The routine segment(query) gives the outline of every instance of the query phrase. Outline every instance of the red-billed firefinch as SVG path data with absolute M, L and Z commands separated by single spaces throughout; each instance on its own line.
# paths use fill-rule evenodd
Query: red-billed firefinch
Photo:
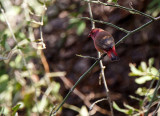
M 89 38 L 90 37 L 93 39 L 95 47 L 97 50 L 98 51 L 102 53 L 107 53 L 108 57 L 111 58 L 112 61 L 117 60 L 119 60 L 119 58 L 116 52 L 115 48 L 115 44 L 114 39 L 111 34 L 110 35 L 107 31 L 103 31 L 105 30 L 98 28 L 94 28 L 96 29 L 92 29 L 89 34 Z

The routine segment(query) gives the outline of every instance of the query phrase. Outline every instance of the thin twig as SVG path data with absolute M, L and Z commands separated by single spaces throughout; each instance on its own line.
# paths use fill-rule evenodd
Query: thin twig
M 95 59 L 93 60 L 98 60 L 98 58 L 93 57 L 89 56 L 85 56 L 77 54 L 75 55 L 82 58 Z
M 90 18 L 94 19 L 93 18 L 93 16 L 91 8 L 91 4 L 89 3 L 88 2 L 88 7 Z M 95 22 L 93 21 L 91 21 L 92 27 L 93 30 L 95 27 Z
M 149 21 L 141 26 L 132 31 L 131 31 L 121 39 L 115 44 L 117 45 L 121 44 L 119 43 L 125 40 L 127 38 L 132 34 L 133 34 L 138 31 L 142 29 L 147 26 L 153 22 L 153 20 Z
M 112 102 L 109 94 L 109 90 L 107 85 L 104 73 L 105 66 L 104 68 L 103 64 L 101 59 L 100 62 L 101 74 L 103 81 L 106 93 L 106 99 L 108 99 L 109 104 L 111 112 L 111 116 L 114 116 L 113 107 L 112 106 Z M 93 16 L 90 2 L 88 2 L 88 7 L 91 20 L 92 18 L 93 20 Z M 93 21 L 91 21 L 92 25 L 92 29 L 95 28 L 95 22 Z M 98 52 L 98 58 L 102 57 L 101 56 L 100 52 Z
M 95 104 L 96 104 L 102 101 L 107 100 L 109 100 L 107 98 L 104 98 L 100 99 L 94 102 L 89 108 L 89 110 L 92 110 Z
M 111 23 L 102 21 L 96 20 L 92 18 L 86 17 L 80 17 L 80 19 L 84 19 L 94 21 L 94 22 L 103 24 L 108 25 L 114 28 L 124 32 L 127 33 L 131 32 L 125 29 L 115 25 Z
M 155 18 L 149 15 L 139 11 L 139 10 L 134 9 L 125 7 L 117 4 L 110 4 L 99 1 L 95 1 L 83 0 L 83 1 L 91 3 L 100 4 L 105 6 L 109 6 L 118 8 L 128 11 L 130 11 L 130 13 L 133 13 L 141 15 L 151 19 L 151 20 L 155 20 Z
M 65 102 L 66 100 L 73 91 L 75 88 L 84 77 L 97 65 L 101 59 L 103 59 L 106 55 L 107 54 L 103 54 L 101 57 L 101 58 L 98 59 L 86 72 L 81 76 L 70 90 L 61 103 L 58 107 L 54 112 L 52 111 L 51 110 L 50 116 L 55 115 L 56 115 L 57 112 Z
M 158 111 L 160 106 L 160 102 L 159 102 L 152 116 L 156 116 L 157 111 Z
M 3 17 L 4 17 L 10 31 L 12 35 L 13 39 L 16 43 L 17 45 L 17 40 L 14 34 L 10 24 L 7 18 L 3 9 L 1 7 L 1 11 L 3 15 Z
M 158 91 L 160 84 L 160 68 L 159 70 L 159 79 L 155 88 L 153 95 L 149 104 L 146 109 L 147 109 L 147 110 L 144 116 L 148 116 L 148 114 L 152 104 L 153 103 Z
M 105 91 L 106 95 L 106 98 L 108 98 L 108 100 L 111 112 L 111 116 L 114 116 L 113 107 L 112 102 L 110 96 L 108 87 L 106 81 L 104 72 L 105 66 L 104 67 L 101 59 L 100 64 L 101 70 L 101 74 L 103 81 L 105 89 L 106 93 Z M 99 52 L 98 53 L 98 57 L 100 57 L 101 56 Z
M 156 75 L 153 76 L 155 76 L 153 80 L 152 80 L 150 85 L 148 89 L 146 94 L 145 95 L 143 102 L 142 101 L 143 105 L 141 106 L 145 106 L 147 101 L 146 102 L 147 98 L 147 97 L 149 93 L 149 92 L 153 86 L 154 83 L 156 79 L 156 77 L 159 77 L 159 73 L 158 71 Z M 150 68 L 151 68 L 151 67 L 150 66 Z
M 151 82 L 151 83 L 148 89 L 146 94 L 145 95 L 145 96 L 142 102 L 143 105 L 141 106 L 145 106 L 147 102 L 148 96 L 150 91 L 153 86 L 154 83 L 156 79 L 155 77 Z
M 157 20 L 160 20 L 160 16 L 159 16 L 153 19 Z
M 83 100 L 84 104 L 88 107 L 89 107 L 93 104 L 90 103 L 90 98 L 87 97 L 77 89 L 75 88 L 73 92 L 75 94 L 81 99 Z M 95 104 L 92 110 L 91 112 L 90 110 L 90 114 L 92 115 L 96 113 L 96 111 L 97 111 L 105 115 L 110 115 L 110 111 L 107 110 L 100 107 Z M 70 79 L 68 79 L 64 76 L 59 76 L 60 78 L 63 82 L 67 89 L 72 88 L 73 84 L 68 80 Z

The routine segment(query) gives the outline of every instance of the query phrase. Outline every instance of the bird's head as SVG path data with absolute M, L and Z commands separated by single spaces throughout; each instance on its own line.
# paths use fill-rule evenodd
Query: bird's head
M 99 32 L 103 31 L 103 30 L 99 28 L 94 28 L 96 29 L 92 29 L 90 32 L 88 36 L 88 38 L 90 38 L 94 39 Z

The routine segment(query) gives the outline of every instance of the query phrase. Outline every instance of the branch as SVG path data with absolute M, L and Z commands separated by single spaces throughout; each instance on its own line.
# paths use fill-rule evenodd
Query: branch
M 100 102 L 101 102 L 105 100 L 109 100 L 107 98 L 103 98 L 101 99 L 100 99 L 94 102 L 89 108 L 89 110 L 92 110 L 94 106 L 95 105 Z
M 54 112 L 52 111 L 51 110 L 50 116 L 55 115 L 57 112 L 65 102 L 70 95 L 73 91 L 75 88 L 84 77 L 97 65 L 99 61 L 105 57 L 106 55 L 107 54 L 103 54 L 90 68 L 82 75 L 74 85 L 70 90 L 66 96 L 58 107 Z
M 75 55 L 82 58 L 95 59 L 93 60 L 98 60 L 98 58 L 93 57 L 89 56 L 85 56 L 78 54 Z
M 90 98 L 89 98 L 83 94 L 77 89 L 75 88 L 73 92 L 75 94 L 82 100 L 83 100 L 84 104 L 90 109 L 90 106 L 93 106 L 90 102 Z M 92 111 L 91 111 L 88 113 L 92 115 L 96 113 L 96 111 L 97 111 L 105 115 L 110 115 L 110 111 L 107 110 L 100 107 L 95 104 L 93 108 Z M 60 76 L 60 78 L 63 82 L 65 86 L 66 85 L 67 90 L 68 88 L 72 88 L 73 84 L 68 80 L 70 79 L 68 79 L 64 76 Z
M 88 3 L 88 6 L 90 18 L 94 19 L 93 18 L 93 16 L 90 3 Z M 92 27 L 93 30 L 95 27 L 95 22 L 93 21 L 91 21 Z
M 106 99 L 108 99 L 109 104 L 111 112 L 111 116 L 114 116 L 113 108 L 112 105 L 113 107 L 112 102 L 109 94 L 109 90 L 106 82 L 104 71 L 105 67 L 104 67 L 101 59 L 100 62 L 101 74 L 103 81 L 106 93 Z M 88 3 L 88 5 L 90 17 L 91 18 L 93 19 L 92 11 L 90 3 Z M 92 29 L 95 28 L 95 22 L 93 21 L 91 21 L 92 25 Z M 101 56 L 100 52 L 98 52 L 98 58 L 102 57 Z
M 159 102 L 152 116 L 156 116 L 157 111 L 158 111 L 160 106 L 160 102 Z
M 147 107 L 147 111 L 144 115 L 144 116 L 148 116 L 149 111 L 153 102 L 154 102 L 156 96 L 160 85 L 160 68 L 159 70 L 159 79 L 155 88 L 153 95 L 149 104 Z
M 104 3 L 100 1 L 95 1 L 83 0 L 83 1 L 91 3 L 100 4 L 105 6 L 109 6 L 119 8 L 130 12 L 130 13 L 134 12 L 133 13 L 141 15 L 151 19 L 151 20 L 155 20 L 155 18 L 149 15 L 139 11 L 135 9 L 129 8 L 116 4 L 112 4 Z
M 132 31 L 131 31 L 121 39 L 115 44 L 117 45 L 121 44 L 119 43 L 125 40 L 127 38 L 132 34 L 133 34 L 138 31 L 142 29 L 147 26 L 153 22 L 153 20 L 150 21 L 139 27 Z
M 157 20 L 160 20 L 160 16 L 153 19 Z
M 131 32 L 123 28 L 117 26 L 111 23 L 97 20 L 92 19 L 94 18 L 85 17 L 81 17 L 80 19 L 84 19 L 93 21 L 94 22 L 108 25 L 114 28 L 124 32 L 127 33 Z

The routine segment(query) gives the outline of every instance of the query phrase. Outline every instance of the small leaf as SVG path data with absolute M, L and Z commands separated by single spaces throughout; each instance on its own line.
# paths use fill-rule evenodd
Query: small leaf
M 117 0 L 112 0 L 112 2 L 117 3 L 119 1 Z
M 153 65 L 154 63 L 154 58 L 150 58 L 148 62 L 150 69 Z
M 80 113 L 80 116 L 89 116 L 88 110 L 87 110 L 86 106 L 82 106 L 79 113 Z
M 154 76 L 160 76 L 157 74 L 159 74 L 157 69 L 153 67 L 152 68 L 148 68 L 147 70 L 147 74 L 148 73 Z
M 12 112 L 13 110 L 12 115 L 12 116 L 16 116 L 15 115 L 19 108 L 21 104 L 18 104 L 12 108 Z
M 129 97 L 132 99 L 139 101 L 140 101 L 142 100 L 134 96 L 130 95 Z
M 76 18 L 73 18 L 69 20 L 69 24 L 78 23 L 80 20 Z
M 125 103 L 123 104 L 124 106 L 125 107 L 129 109 L 133 111 L 131 112 L 135 111 L 139 111 L 140 110 L 136 109 L 133 107 Z
M 143 72 L 144 70 L 144 73 L 147 69 L 147 64 L 145 62 L 141 62 L 141 67 Z
M 139 76 L 143 74 L 143 72 L 139 71 L 135 66 L 134 64 L 130 63 L 129 65 L 130 67 L 131 72 L 132 70 L 132 75 L 135 74 L 133 75 Z M 129 75 L 130 75 L 130 74 L 129 73 Z
M 134 73 L 131 72 L 130 71 L 129 76 L 140 76 Z
M 4 111 L 4 107 L 0 107 L 0 116 L 3 116 Z
M 6 51 L 10 51 L 11 49 L 7 42 L 6 41 L 5 46 Z
M 124 107 L 128 108 L 129 109 L 133 109 L 134 111 L 135 108 L 125 103 L 123 103 Z
M 77 29 L 77 34 L 80 35 L 83 33 L 86 27 L 86 23 L 84 21 L 80 21 L 82 22 L 79 22 Z
M 15 63 L 18 64 L 21 62 L 22 58 L 22 56 L 21 55 L 17 55 L 16 60 L 15 58 Z
M 113 103 L 113 108 L 117 110 L 118 111 L 122 112 L 126 114 L 128 114 L 128 110 L 127 109 L 123 109 L 118 106 L 114 101 Z
M 143 84 L 147 81 L 153 80 L 152 79 L 152 77 L 150 76 L 142 76 L 140 77 L 135 79 L 135 82 L 138 84 Z
M 52 90 L 54 93 L 58 93 L 60 88 L 60 84 L 58 83 L 54 83 L 55 85 L 54 84 L 54 89 Z
M 140 95 L 141 96 L 145 96 L 147 92 L 147 94 L 148 98 L 150 95 L 153 95 L 154 89 L 150 89 L 149 92 L 147 88 L 143 87 L 144 88 L 139 88 L 136 90 L 136 94 Z
M 7 40 L 7 34 L 4 34 L 1 41 L 0 40 L 0 44 L 4 47 L 5 47 L 5 44 Z
M 7 90 L 8 87 L 9 77 L 7 74 L 4 74 L 0 76 L 0 93 L 2 93 L 2 92 Z
M 117 3 L 119 1 L 117 0 L 108 0 L 109 3 Z

